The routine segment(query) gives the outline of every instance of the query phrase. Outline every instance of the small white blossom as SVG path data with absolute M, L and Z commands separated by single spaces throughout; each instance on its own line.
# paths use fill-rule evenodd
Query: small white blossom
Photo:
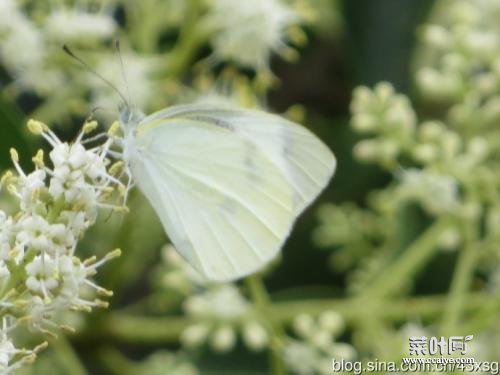
M 185 304 L 186 311 L 190 314 L 208 316 L 222 320 L 236 320 L 244 316 L 250 310 L 250 305 L 248 301 L 242 297 L 237 288 L 230 284 L 226 284 L 207 291 L 202 294 L 193 296 L 188 299 Z
M 16 352 L 15 348 L 12 342 L 8 339 L 6 335 L 4 334 L 1 341 L 0 342 L 0 369 L 3 370 L 7 369 L 10 361 L 15 354 Z
M 230 350 L 235 346 L 236 342 L 236 334 L 234 329 L 231 325 L 225 324 L 216 328 L 211 335 L 210 339 L 210 343 L 213 349 L 218 352 L 226 352 Z
M 66 229 L 73 234 L 74 238 L 79 238 L 84 232 L 88 226 L 88 222 L 94 221 L 91 219 L 88 221 L 86 213 L 81 211 L 73 212 L 75 211 L 62 211 L 60 215 L 61 219 L 66 225 Z
M 15 0 L 3 0 L 0 4 L 0 31 L 3 32 L 7 31 L 17 20 L 20 15 L 20 13 Z
M 16 238 L 20 247 L 26 250 L 30 248 L 45 253 L 50 253 L 52 254 L 60 252 L 66 247 L 70 246 L 74 242 L 74 238 L 71 233 L 66 228 L 63 224 L 49 224 L 46 219 L 38 215 L 33 215 L 22 218 L 19 222 L 18 227 L 18 232 Z
M 327 374 L 331 373 L 331 359 L 339 359 L 354 360 L 357 355 L 356 351 L 351 345 L 336 341 L 336 339 L 343 331 L 345 327 L 344 321 L 341 315 L 334 311 L 324 311 L 317 319 L 308 314 L 299 314 L 294 320 L 293 327 L 296 334 L 300 340 L 292 339 L 286 340 L 282 355 L 285 363 L 292 373 L 299 374 Z
M 287 343 L 283 351 L 283 359 L 288 369 L 290 369 L 292 373 L 302 375 L 308 375 L 317 373 L 319 363 L 323 363 L 321 354 L 314 347 L 296 340 L 294 340 Z M 324 369 L 323 374 L 331 373 L 329 365 L 328 369 Z
M 14 80 L 12 87 L 14 95 L 24 91 L 34 92 L 39 95 L 45 97 L 53 93 L 54 87 L 67 86 L 69 81 L 74 82 L 79 81 L 66 69 L 66 65 L 53 58 L 60 46 L 65 43 L 84 45 L 104 43 L 117 34 L 118 26 L 113 17 L 114 1 L 109 2 L 95 6 L 76 4 L 72 6 L 60 3 L 57 7 L 53 6 L 48 7 L 48 13 L 44 8 L 24 4 L 11 0 L 2 0 L 0 6 L 0 60 Z M 68 80 L 70 74 L 72 78 Z
M 111 14 L 99 13 L 87 13 L 79 8 L 69 9 L 61 8 L 51 12 L 45 21 L 45 30 L 51 39 L 66 42 L 86 41 L 105 40 L 110 38 L 116 33 L 117 25 Z
M 210 326 L 204 323 L 196 324 L 191 325 L 184 330 L 181 335 L 180 338 L 181 343 L 187 348 L 195 348 L 201 345 L 205 342 L 209 335 L 211 330 Z
M 20 192 L 20 196 L 21 208 L 24 210 L 30 210 L 35 208 L 35 205 L 37 192 L 41 191 L 45 187 L 46 171 L 38 169 L 24 177 L 24 181 Z
M 275 52 L 282 55 L 290 55 L 292 50 L 286 43 L 286 34 L 287 28 L 297 25 L 301 22 L 301 15 L 282 0 L 231 1 L 219 0 L 211 0 L 211 9 L 208 15 L 208 23 L 215 31 L 211 40 L 214 50 L 214 55 L 216 59 L 233 61 L 243 66 L 253 68 L 257 70 L 268 68 L 271 53 Z
M 185 261 L 171 244 L 166 244 L 162 250 L 162 256 L 163 260 L 162 265 L 165 269 L 163 272 L 162 283 L 166 288 L 175 290 L 184 294 L 188 294 L 197 288 L 205 284 L 206 282 L 202 275 L 193 268 L 189 263 Z
M 42 256 L 36 256 L 33 261 L 26 265 L 26 270 L 28 277 L 26 281 L 26 286 L 34 293 L 41 293 L 46 297 L 50 297 L 50 291 L 56 288 L 59 284 L 56 278 L 56 262 L 47 255 Z
M 11 248 L 11 241 L 13 234 L 13 219 L 7 216 L 4 212 L 0 210 L 0 259 L 4 260 L 8 259 Z
M 7 266 L 3 260 L 0 260 L 0 280 L 2 280 L 10 276 L 10 272 Z
M 28 77 L 34 75 L 33 72 L 39 73 L 39 68 L 44 58 L 43 41 L 43 36 L 36 28 L 33 23 L 20 12 L 17 5 L 11 5 L 6 6 L 12 8 L 5 13 L 1 13 L 9 16 L 4 18 L 0 18 L 0 22 L 4 22 L 0 27 L 2 44 L 0 42 L 0 58 L 7 69 L 13 76 L 18 78 L 17 84 L 21 87 L 26 88 L 31 86 Z M 12 3 L 8 0 L 7 3 Z
M 342 333 L 345 328 L 345 322 L 341 315 L 334 311 L 324 311 L 319 317 L 319 326 L 326 331 L 331 332 L 335 337 Z
M 188 297 L 183 305 L 186 313 L 196 319 L 197 323 L 191 325 L 185 329 L 181 336 L 181 342 L 187 348 L 196 347 L 208 342 L 214 351 L 223 352 L 229 351 L 235 346 L 238 332 L 242 333 L 243 342 L 252 350 L 261 350 L 269 344 L 268 332 L 258 320 L 251 304 L 242 296 L 237 287 L 231 284 L 213 286 L 201 293 Z
M 243 339 L 247 347 L 254 351 L 258 351 L 264 349 L 268 344 L 270 339 L 268 331 L 260 324 L 255 321 L 250 321 L 245 323 L 243 327 Z
M 407 97 L 396 93 L 392 85 L 386 82 L 380 82 L 372 91 L 366 87 L 359 87 L 354 92 L 351 108 L 353 115 L 351 124 L 356 131 L 375 136 L 369 139 L 364 139 L 356 144 L 353 151 L 355 156 L 362 161 L 377 161 L 385 167 L 394 165 L 397 158 L 412 141 L 417 123 L 416 115 Z
M 36 347 L 32 350 L 21 349 L 17 349 L 8 335 L 9 331 L 15 327 L 10 323 L 8 323 L 9 319 L 4 316 L 2 328 L 0 332 L 0 373 L 3 375 L 7 375 L 20 368 L 24 363 L 32 361 L 35 357 L 35 354 L 47 346 L 46 342 Z
M 449 212 L 456 208 L 458 204 L 458 183 L 450 176 L 438 174 L 434 172 L 414 169 L 408 169 L 402 175 L 402 180 L 398 192 L 401 199 L 414 199 L 420 202 L 425 210 L 433 214 L 437 214 L 445 212 Z
M 122 59 L 126 62 L 126 67 L 128 90 L 125 89 L 122 73 L 116 66 L 116 58 L 108 55 L 104 55 L 97 64 L 96 70 L 124 92 L 130 91 L 133 95 L 134 105 L 144 109 L 151 105 L 155 100 L 159 89 L 155 85 L 156 80 L 153 78 L 156 71 L 161 68 L 160 61 L 153 57 L 147 57 L 132 53 L 123 53 Z M 91 99 L 94 106 L 98 106 L 108 108 L 115 108 L 122 104 L 114 91 L 99 79 L 93 76 L 89 75 L 89 81 L 92 87 Z

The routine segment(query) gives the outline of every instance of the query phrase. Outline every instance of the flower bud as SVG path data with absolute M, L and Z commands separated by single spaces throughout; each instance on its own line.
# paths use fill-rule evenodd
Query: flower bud
M 234 329 L 229 325 L 225 324 L 215 329 L 211 336 L 210 341 L 211 346 L 215 351 L 220 352 L 226 352 L 231 350 L 235 346 L 236 342 L 236 335 Z
M 445 48 L 449 47 L 451 41 L 451 37 L 448 31 L 443 27 L 439 25 L 428 25 L 424 27 L 423 36 L 424 40 L 432 46 L 438 48 Z
M 38 135 L 42 134 L 47 127 L 46 125 L 41 122 L 36 120 L 30 119 L 27 124 L 28 128 L 33 134 Z
M 259 351 L 265 348 L 269 342 L 269 336 L 266 330 L 258 323 L 254 321 L 250 321 L 244 325 L 243 330 L 243 339 L 248 348 L 255 351 Z
M 345 322 L 341 315 L 334 311 L 324 311 L 319 317 L 319 323 L 322 328 L 330 332 L 336 336 L 340 334 L 344 329 L 345 327 Z
M 180 337 L 180 340 L 183 346 L 187 348 L 194 348 L 199 346 L 203 344 L 206 340 L 210 331 L 210 326 L 205 323 L 198 323 L 200 324 L 195 324 L 188 327 L 183 331 Z
M 10 155 L 12 160 L 16 165 L 19 161 L 19 156 L 17 150 L 13 149 L 15 148 L 10 148 Z
M 364 140 L 359 142 L 354 146 L 353 153 L 356 158 L 361 161 L 371 161 L 375 160 L 378 154 L 378 145 L 376 141 L 372 140 Z
M 374 89 L 375 93 L 378 97 L 378 98 L 384 102 L 390 98 L 394 93 L 394 89 L 392 85 L 388 82 L 381 82 L 376 85 Z
M 422 143 L 424 144 L 417 144 L 413 150 L 413 157 L 418 161 L 425 164 L 429 163 L 433 161 L 437 158 L 438 154 L 438 150 L 437 147 L 431 144 L 427 143 Z
M 308 314 L 302 313 L 295 317 L 294 321 L 293 322 L 293 327 L 297 334 L 304 337 L 309 335 L 314 328 L 314 320 L 312 316 Z
M 377 122 L 375 118 L 371 115 L 367 113 L 359 113 L 354 116 L 352 120 L 352 127 L 356 130 L 360 132 L 368 132 L 373 130 L 376 128 Z
M 87 122 L 84 124 L 82 129 L 85 134 L 87 134 L 93 132 L 98 126 L 98 122 L 96 121 L 89 121 L 91 122 Z

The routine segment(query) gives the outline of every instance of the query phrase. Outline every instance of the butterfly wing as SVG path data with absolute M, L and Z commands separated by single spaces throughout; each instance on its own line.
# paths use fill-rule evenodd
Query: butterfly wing
M 254 111 L 217 109 L 206 107 L 178 106 L 149 116 L 138 126 L 136 141 L 137 152 L 131 163 L 132 172 L 138 184 L 157 212 L 165 229 L 176 248 L 190 263 L 210 280 L 226 281 L 250 274 L 276 256 L 298 215 L 323 189 L 334 172 L 335 160 L 328 148 L 311 133 L 302 127 L 276 116 Z

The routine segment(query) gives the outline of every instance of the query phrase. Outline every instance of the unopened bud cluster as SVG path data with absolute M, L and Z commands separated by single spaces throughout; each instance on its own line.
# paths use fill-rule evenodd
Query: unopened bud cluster
M 355 350 L 351 345 L 337 341 L 338 337 L 342 334 L 345 328 L 345 323 L 343 318 L 336 312 L 332 310 L 326 310 L 317 317 L 307 314 L 300 314 L 294 320 L 293 325 L 293 329 L 297 337 L 296 339 L 287 338 L 283 351 L 283 359 L 289 370 L 295 374 L 331 374 L 331 363 L 332 359 L 356 360 L 357 354 Z
M 266 348 L 269 344 L 270 336 L 268 331 L 258 318 L 251 303 L 243 297 L 237 287 L 231 284 L 224 284 L 210 287 L 202 293 L 193 295 L 187 299 L 184 304 L 185 312 L 197 322 L 185 329 L 181 336 L 181 340 L 184 346 L 188 348 L 198 347 L 203 344 L 208 343 L 213 350 L 219 352 L 226 352 L 232 350 L 236 345 L 238 333 L 241 333 L 244 344 L 251 350 L 258 351 Z
M 395 159 L 410 146 L 414 135 L 416 124 L 416 116 L 408 99 L 404 95 L 396 94 L 392 86 L 384 82 L 377 85 L 373 91 L 365 87 L 359 87 L 354 91 L 351 106 L 353 114 L 352 127 L 360 133 L 374 136 L 369 139 L 360 141 L 355 147 L 354 152 L 359 159 L 369 161 L 375 161 L 387 167 L 393 167 Z

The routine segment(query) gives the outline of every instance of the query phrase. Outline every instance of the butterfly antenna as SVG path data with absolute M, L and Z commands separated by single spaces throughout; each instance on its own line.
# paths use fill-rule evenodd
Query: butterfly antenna
M 120 96 L 124 103 L 128 108 L 129 104 L 129 103 L 125 97 L 112 82 L 104 77 L 88 65 L 85 61 L 78 57 L 75 53 L 71 51 L 67 45 L 63 45 L 62 49 L 63 47 L 64 52 L 74 59 L 79 63 L 91 73 L 93 74 L 104 82 Z
M 117 53 L 119 59 L 121 70 L 123 81 L 125 85 L 126 90 L 128 99 L 128 103 L 133 104 L 132 102 L 131 95 L 130 87 L 127 78 L 126 71 L 124 62 L 120 47 L 120 43 L 118 39 L 116 40 L 115 41 L 115 49 Z

